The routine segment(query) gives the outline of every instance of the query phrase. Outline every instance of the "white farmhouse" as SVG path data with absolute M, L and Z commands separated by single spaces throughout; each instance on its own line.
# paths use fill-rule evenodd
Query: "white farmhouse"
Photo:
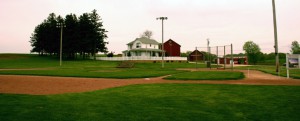
M 127 44 L 128 47 L 127 50 L 123 51 L 123 55 L 129 57 L 158 57 L 162 51 L 160 48 L 160 43 L 159 43 L 156 41 L 155 40 L 144 37 L 140 37 L 142 38 L 137 38 L 133 41 Z

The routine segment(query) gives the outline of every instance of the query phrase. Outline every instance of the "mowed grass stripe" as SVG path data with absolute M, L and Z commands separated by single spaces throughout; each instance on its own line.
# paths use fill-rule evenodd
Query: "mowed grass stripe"
M 300 115 L 298 114 L 300 107 L 300 86 L 261 86 L 239 85 L 220 85 L 186 84 L 149 84 L 147 85 L 134 85 L 83 93 L 66 94 L 42 96 L 21 95 L 7 94 L 0 94 L 0 114 L 1 120 L 25 120 L 29 121 L 50 120 L 108 120 L 112 121 L 125 120 L 163 120 L 167 121 L 180 120 L 213 120 L 217 121 L 232 120 L 270 120 L 285 121 L 300 120 Z
M 165 78 L 165 79 L 174 80 L 235 80 L 244 78 L 244 74 L 242 72 L 226 71 L 196 71 L 194 72 L 187 72 L 183 73 L 173 74 L 170 76 Z
M 62 66 L 59 66 L 59 62 L 58 58 L 46 56 L 31 55 L 21 54 L 0 54 L 0 69 L 4 69 L 4 70 L 0 70 L 0 74 L 15 75 L 30 75 L 53 76 L 76 77 L 103 78 L 119 78 L 123 79 L 132 78 L 142 78 L 157 77 L 184 72 L 186 71 L 176 70 L 176 68 L 185 68 L 194 67 L 194 64 L 186 63 L 177 63 L 179 62 L 169 63 L 165 64 L 166 68 L 161 68 L 161 63 L 136 63 L 134 67 L 129 69 L 120 68 L 116 68 L 120 62 L 106 61 L 82 60 L 71 60 L 65 61 L 64 59 Z M 14 70 L 5 70 L 6 69 L 16 69 Z M 198 66 L 204 67 L 204 64 Z

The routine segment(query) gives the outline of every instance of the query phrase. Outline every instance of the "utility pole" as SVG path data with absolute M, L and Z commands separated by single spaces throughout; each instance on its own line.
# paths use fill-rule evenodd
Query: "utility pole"
M 194 53 L 195 57 L 196 69 L 197 71 L 197 53 L 198 51 L 196 46 L 195 55 Z
M 279 61 L 278 48 L 278 44 L 277 29 L 276 15 L 275 0 L 272 0 L 273 12 L 273 18 L 274 28 L 274 32 L 275 46 L 274 45 L 275 50 L 275 54 L 276 58 L 275 56 L 276 60 L 276 71 L 278 75 L 279 73 Z
M 210 50 L 209 44 L 210 44 L 209 38 L 207 38 L 207 53 L 208 59 L 206 65 L 207 63 L 207 68 L 211 68 L 211 63 Z
M 209 38 L 207 38 L 207 54 L 208 58 L 207 56 L 208 61 L 210 61 L 209 52 L 210 51 L 209 46 L 210 42 L 209 44 Z
M 234 61 L 233 56 L 233 46 L 231 42 L 231 70 L 233 70 Z
M 65 27 L 65 24 L 63 22 L 59 22 L 58 24 L 57 22 L 57 28 L 60 28 L 60 32 L 61 30 L 60 35 L 60 67 L 62 64 L 62 41 L 63 31 L 63 27 Z
M 163 46 L 164 42 L 164 30 L 163 21 L 169 19 L 166 17 L 159 17 L 155 19 L 160 20 L 162 20 L 162 68 L 164 68 L 164 58 L 165 54 L 164 49 L 164 44 Z
M 209 55 L 209 38 L 205 39 L 207 40 L 207 52 Z M 209 59 L 208 57 L 207 59 Z

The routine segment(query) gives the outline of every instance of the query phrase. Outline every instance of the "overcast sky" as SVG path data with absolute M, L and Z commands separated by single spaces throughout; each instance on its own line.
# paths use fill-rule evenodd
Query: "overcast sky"
M 264 53 L 274 52 L 274 40 L 272 8 L 272 0 L 0 0 L 0 53 L 29 53 L 31 49 L 29 41 L 31 34 L 36 26 L 46 19 L 50 13 L 54 12 L 55 14 L 64 16 L 68 14 L 73 13 L 78 16 L 96 9 L 103 20 L 104 28 L 108 30 L 108 50 L 119 53 L 127 48 L 126 44 L 132 41 L 140 35 L 144 30 L 150 30 L 154 33 L 153 38 L 161 43 L 161 21 L 156 20 L 157 17 L 164 16 L 169 17 L 164 23 L 164 33 L 165 41 L 170 38 L 181 45 L 181 51 L 194 50 L 196 46 L 201 47 L 206 47 L 206 38 L 210 38 L 210 46 L 221 46 L 233 43 L 234 53 L 238 53 L 243 52 L 242 47 L 246 41 L 251 40 L 258 44 Z M 297 40 L 299 43 L 300 37 L 300 0 L 276 0 L 279 47 L 279 52 L 289 52 L 292 41 Z

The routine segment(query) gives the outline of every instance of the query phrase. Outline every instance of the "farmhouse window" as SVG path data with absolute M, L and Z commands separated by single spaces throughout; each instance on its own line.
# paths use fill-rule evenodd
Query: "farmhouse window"
M 137 43 L 136 46 L 136 48 L 141 48 L 141 44 L 139 43 Z

